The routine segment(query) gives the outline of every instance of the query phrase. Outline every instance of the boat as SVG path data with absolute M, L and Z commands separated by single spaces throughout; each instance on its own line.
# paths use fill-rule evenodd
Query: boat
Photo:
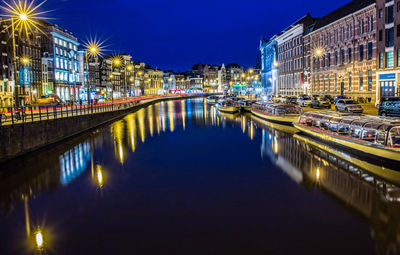
M 380 160 L 384 160 L 392 162 L 398 165 L 400 170 L 400 120 L 398 119 L 364 115 L 343 114 L 331 111 L 325 111 L 321 112 L 307 112 L 302 114 L 294 125 L 299 130 L 306 134 L 348 150 L 355 151 L 363 155 L 368 155 Z
M 229 113 L 237 113 L 239 112 L 239 108 L 236 106 L 235 101 L 231 100 L 219 100 L 217 104 L 217 108 L 220 112 Z
M 242 101 L 238 101 L 237 104 L 240 109 L 241 112 L 251 112 L 252 106 L 252 105 L 258 101 L 255 100 L 240 100 Z
M 213 95 L 206 98 L 207 105 L 208 104 L 216 104 L 219 99 L 222 97 L 219 96 Z
M 300 107 L 293 105 L 284 104 L 264 103 L 254 103 L 251 110 L 252 114 L 263 119 L 274 122 L 287 125 L 294 125 L 291 123 L 297 122 L 298 119 L 302 111 Z

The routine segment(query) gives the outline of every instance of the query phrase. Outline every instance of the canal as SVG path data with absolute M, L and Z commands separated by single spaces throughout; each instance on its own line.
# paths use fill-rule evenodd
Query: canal
M 366 162 L 298 134 L 291 128 L 265 122 L 250 115 L 223 115 L 201 98 L 161 102 L 140 110 L 110 125 L 0 166 L 0 254 L 240 254 L 396 254 L 400 252 L 400 189 L 389 180 L 382 180 L 365 170 L 371 168 L 383 168 L 378 163 Z

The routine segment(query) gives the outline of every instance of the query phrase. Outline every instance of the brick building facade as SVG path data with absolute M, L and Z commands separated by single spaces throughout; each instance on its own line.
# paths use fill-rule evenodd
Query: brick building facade
M 377 81 L 377 86 L 376 95 L 378 99 L 383 96 L 400 96 L 400 90 L 400 44 L 400 2 L 392 0 L 376 0 L 377 16 L 377 73 L 376 77 Z
M 307 64 L 310 68 L 308 80 L 310 83 L 310 93 L 313 94 L 345 95 L 354 99 L 363 98 L 371 102 L 375 101 L 376 95 L 376 5 L 374 0 L 355 0 L 319 19 L 315 23 L 305 36 L 306 48 L 306 58 Z

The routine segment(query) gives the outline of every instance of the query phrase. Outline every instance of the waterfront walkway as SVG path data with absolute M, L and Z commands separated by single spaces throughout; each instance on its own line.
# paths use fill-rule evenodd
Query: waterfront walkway
M 159 96 L 153 96 L 135 97 L 94 104 L 59 105 L 33 106 L 29 106 L 17 108 L 6 108 L 6 113 L 2 115 L 0 126 L 12 125 L 40 121 L 49 120 L 95 114 L 114 111 L 124 110 L 136 106 L 150 102 L 155 100 L 164 99 L 184 98 L 194 96 L 209 95 L 206 93 L 190 93 L 186 94 L 175 94 Z

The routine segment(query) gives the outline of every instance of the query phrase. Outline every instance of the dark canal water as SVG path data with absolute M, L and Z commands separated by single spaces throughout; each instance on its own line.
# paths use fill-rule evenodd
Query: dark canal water
M 159 103 L 127 116 L 123 119 L 93 132 L 2 166 L 0 176 L 0 254 L 234 254 L 398 254 L 400 247 L 400 223 L 399 188 L 378 178 L 338 157 L 333 149 L 332 154 L 311 145 L 300 135 L 293 135 L 292 129 L 263 122 L 249 115 L 222 115 L 200 98 Z

